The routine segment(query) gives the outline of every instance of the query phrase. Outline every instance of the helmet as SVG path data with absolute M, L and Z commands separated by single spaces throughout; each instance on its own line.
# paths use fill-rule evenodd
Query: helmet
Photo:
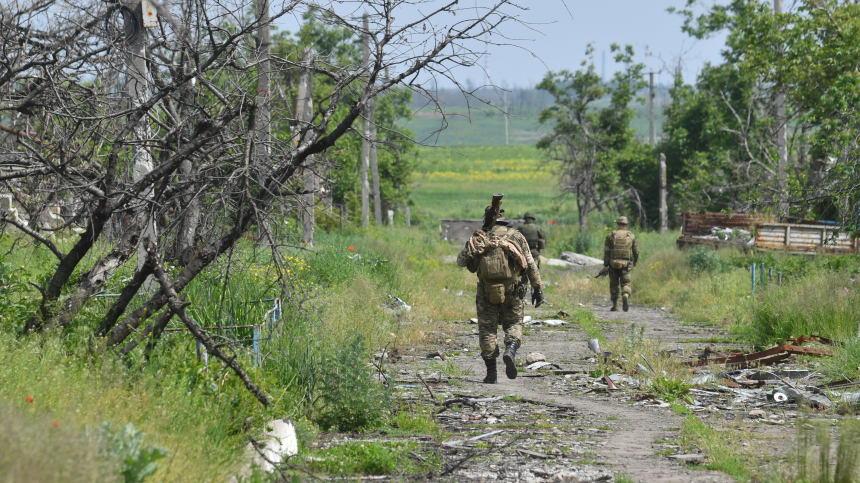
M 616 220 L 616 224 L 620 224 L 627 225 L 629 224 L 627 217 L 623 216 L 621 216 Z
M 533 212 L 526 212 L 523 217 L 525 219 L 530 219 L 528 218 L 534 219 L 536 218 Z

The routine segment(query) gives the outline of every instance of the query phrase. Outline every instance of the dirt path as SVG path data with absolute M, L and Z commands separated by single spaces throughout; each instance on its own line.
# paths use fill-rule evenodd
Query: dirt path
M 522 371 L 517 379 L 508 381 L 500 364 L 498 385 L 483 384 L 484 367 L 478 356 L 477 326 L 463 324 L 461 334 L 451 342 L 448 350 L 459 370 L 473 375 L 451 378 L 447 384 L 435 385 L 434 395 L 450 399 L 459 397 L 484 398 L 507 396 L 502 400 L 483 402 L 472 407 L 455 404 L 437 418 L 448 431 L 472 437 L 502 431 L 452 448 L 444 458 L 449 464 L 471 453 L 460 448 L 509 445 L 481 457 L 467 460 L 449 476 L 452 480 L 565 481 L 616 481 L 697 483 L 734 481 L 720 472 L 699 470 L 656 453 L 673 447 L 684 419 L 666 407 L 630 402 L 630 393 L 590 393 L 585 384 L 587 372 L 597 368 L 586 345 L 589 335 L 576 324 L 567 324 L 561 327 L 528 326 L 519 357 L 524 359 L 530 352 L 539 352 L 564 369 L 582 374 L 558 374 Z M 665 349 L 682 348 L 687 352 L 714 345 L 689 341 L 724 335 L 715 327 L 683 325 L 663 310 L 632 305 L 629 312 L 610 312 L 608 302 L 599 301 L 590 308 L 600 321 L 597 325 L 605 338 L 612 340 L 632 323 L 646 326 L 646 338 L 662 341 Z M 547 310 L 528 309 L 527 314 L 537 319 L 551 318 L 558 308 Z M 409 364 L 400 374 L 410 374 L 417 366 Z M 424 367 L 431 371 L 437 363 L 425 362 Z

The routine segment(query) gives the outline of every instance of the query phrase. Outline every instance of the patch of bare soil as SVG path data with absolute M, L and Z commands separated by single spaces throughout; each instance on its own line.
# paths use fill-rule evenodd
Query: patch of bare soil
M 465 322 L 456 325 L 457 334 L 429 335 L 426 346 L 407 349 L 399 361 L 388 361 L 389 370 L 404 402 L 434 404 L 437 422 L 454 437 L 440 447 L 446 473 L 426 476 L 439 481 L 614 481 L 703 483 L 734 481 L 720 472 L 703 470 L 694 464 L 706 455 L 690 455 L 687 462 L 666 455 L 685 452 L 676 444 L 684 418 L 660 401 L 638 398 L 635 392 L 598 387 L 589 373 L 599 368 L 585 341 L 591 337 L 574 322 L 552 327 L 545 324 L 527 326 L 524 344 L 517 357 L 522 362 L 530 352 L 541 352 L 554 366 L 535 371 L 522 370 L 515 380 L 506 379 L 500 359 L 498 384 L 482 384 L 485 368 L 479 354 L 476 325 Z M 590 308 L 599 320 L 596 326 L 609 341 L 629 332 L 629 324 L 645 325 L 645 338 L 660 341 L 664 349 L 681 349 L 688 355 L 709 349 L 723 352 L 733 346 L 718 342 L 728 335 L 718 327 L 684 324 L 662 309 L 632 306 L 629 312 L 610 312 L 608 301 L 599 300 Z M 766 410 L 763 418 L 749 419 L 750 403 L 734 393 L 712 395 L 702 392 L 693 413 L 713 427 L 745 431 L 768 444 L 763 459 L 776 459 L 790 451 L 794 433 L 791 424 L 797 413 L 753 404 Z M 559 307 L 526 312 L 535 319 L 553 319 Z M 427 358 L 436 351 L 447 355 L 444 363 L 436 356 Z

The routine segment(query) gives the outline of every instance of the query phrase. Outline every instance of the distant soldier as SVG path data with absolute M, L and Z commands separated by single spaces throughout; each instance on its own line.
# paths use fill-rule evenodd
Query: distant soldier
M 540 267 L 540 259 L 541 251 L 545 248 L 546 242 L 546 235 L 542 227 L 536 224 L 535 223 L 535 215 L 531 212 L 526 212 L 524 216 L 525 223 L 520 227 L 518 229 L 522 234 L 528 243 L 528 246 L 537 265 Z
M 604 266 L 609 268 L 610 292 L 613 305 L 610 311 L 618 311 L 619 283 L 621 291 L 623 311 L 628 312 L 628 303 L 631 292 L 631 269 L 636 266 L 639 256 L 639 249 L 638 242 L 633 234 L 627 230 L 628 220 L 625 216 L 620 216 L 616 221 L 618 229 L 612 232 L 606 237 L 604 251 Z
M 499 202 L 485 209 L 484 224 L 481 230 L 476 230 L 458 256 L 457 264 L 478 275 L 476 303 L 481 354 L 488 372 L 482 382 L 492 384 L 497 382 L 497 359 L 500 353 L 496 334 L 500 323 L 505 333 L 505 348 L 503 358 L 506 368 L 506 374 L 509 379 L 516 378 L 517 372 L 515 356 L 522 340 L 523 300 L 526 293 L 525 286 L 517 279 L 524 271 L 533 288 L 532 302 L 536 308 L 543 302 L 540 274 L 523 235 L 515 229 L 507 227 L 507 222 L 501 217 L 500 202 L 502 195 L 497 195 Z

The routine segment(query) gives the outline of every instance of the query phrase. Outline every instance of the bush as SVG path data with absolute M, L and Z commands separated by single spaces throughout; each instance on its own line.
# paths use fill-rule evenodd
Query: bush
M 365 362 L 367 351 L 363 335 L 358 333 L 346 339 L 343 345 L 335 349 L 334 353 L 324 359 L 319 380 L 319 398 L 323 405 L 316 422 L 325 430 L 336 428 L 341 431 L 360 431 L 377 427 L 384 423 L 387 410 L 390 405 L 390 392 L 378 381 L 374 379 Z
M 726 266 L 719 254 L 715 250 L 702 246 L 698 246 L 691 251 L 688 257 L 688 263 L 691 269 L 697 273 L 707 272 L 714 273 L 719 273 L 725 270 Z
M 109 444 L 109 453 L 118 460 L 120 467 L 119 473 L 123 476 L 124 483 L 141 483 L 156 472 L 158 468 L 156 461 L 168 456 L 168 452 L 159 446 L 143 446 L 143 431 L 138 430 L 130 423 L 126 425 L 118 432 L 112 431 L 110 421 L 102 424 L 102 431 L 107 437 Z

